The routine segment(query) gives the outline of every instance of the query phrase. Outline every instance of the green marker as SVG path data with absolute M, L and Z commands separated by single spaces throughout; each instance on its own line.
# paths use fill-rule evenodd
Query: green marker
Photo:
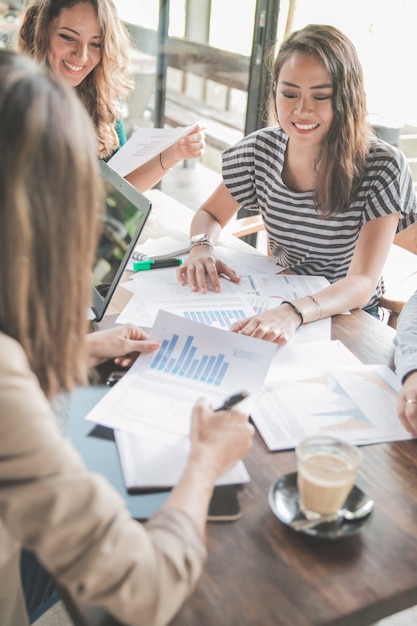
M 133 266 L 133 271 L 137 272 L 139 271 L 143 271 L 162 268 L 175 267 L 181 266 L 183 262 L 182 258 L 170 258 L 172 259 L 158 260 L 158 261 L 150 259 L 141 261 L 134 261 Z

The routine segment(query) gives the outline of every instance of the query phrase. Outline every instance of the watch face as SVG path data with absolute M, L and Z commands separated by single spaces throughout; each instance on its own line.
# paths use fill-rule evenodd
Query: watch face
M 207 236 L 204 234 L 198 234 L 191 237 L 191 242 L 192 244 L 201 242 L 207 240 Z

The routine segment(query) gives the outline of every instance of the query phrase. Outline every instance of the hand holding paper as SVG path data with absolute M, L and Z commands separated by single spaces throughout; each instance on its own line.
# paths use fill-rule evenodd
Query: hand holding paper
M 125 145 L 120 148 L 112 158 L 108 161 L 108 165 L 120 175 L 124 177 L 165 150 L 190 133 L 200 124 L 198 122 L 189 126 L 172 129 L 148 128 L 140 128 L 132 135 Z
M 156 353 L 141 355 L 126 374 L 94 408 L 86 418 L 109 427 L 127 430 L 173 445 L 184 443 L 189 437 L 191 412 L 197 397 L 206 397 L 213 407 L 220 406 L 226 397 L 243 388 L 250 389 L 252 394 L 242 402 L 242 410 L 247 411 L 253 404 L 261 388 L 276 349 L 274 344 L 197 323 L 161 310 L 150 333 L 152 339 L 159 342 L 161 347 Z

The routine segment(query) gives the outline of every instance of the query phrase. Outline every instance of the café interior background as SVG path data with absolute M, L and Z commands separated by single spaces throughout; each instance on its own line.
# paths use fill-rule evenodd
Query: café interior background
M 417 0 L 293 0 L 276 0 L 275 6 L 279 9 L 276 38 L 278 44 L 282 41 L 285 31 L 298 29 L 309 23 L 330 23 L 340 28 L 350 37 L 357 48 L 364 70 L 369 113 L 373 120 L 383 119 L 383 123 L 391 124 L 400 129 L 400 147 L 409 159 L 414 181 L 417 182 L 417 82 L 415 42 L 417 23 Z M 239 55 L 251 56 L 257 0 L 157 0 L 133 2 L 129 0 L 116 0 L 119 15 L 124 21 L 154 30 L 158 29 L 160 9 L 169 7 L 168 32 L 170 37 L 188 38 Z M 244 116 L 247 103 L 244 94 L 236 92 L 228 100 L 228 106 Z M 217 170 L 220 160 L 209 160 L 207 164 Z

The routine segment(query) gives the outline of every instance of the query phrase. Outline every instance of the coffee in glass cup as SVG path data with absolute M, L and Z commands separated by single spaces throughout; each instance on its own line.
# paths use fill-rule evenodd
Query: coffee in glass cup
M 336 515 L 343 506 L 354 484 L 358 467 L 361 461 L 361 454 L 358 448 L 336 437 L 325 435 L 314 435 L 301 441 L 296 448 L 297 464 L 297 482 L 300 499 L 300 509 L 308 519 L 316 519 L 322 516 Z

